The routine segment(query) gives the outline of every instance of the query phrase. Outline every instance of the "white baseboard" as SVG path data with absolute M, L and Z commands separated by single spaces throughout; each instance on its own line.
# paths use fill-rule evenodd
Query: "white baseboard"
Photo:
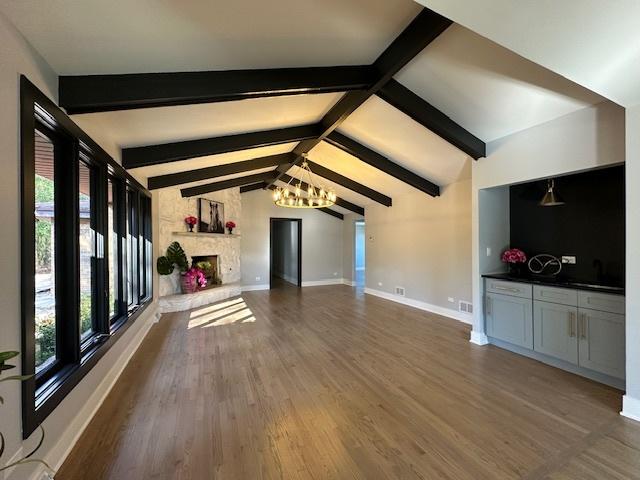
M 640 399 L 633 398 L 628 395 L 623 395 L 623 408 L 620 414 L 625 417 L 636 421 L 640 422 Z
M 356 282 L 348 279 L 341 279 L 343 280 L 342 282 L 343 284 L 349 286 L 354 287 L 356 286 Z
M 257 285 L 246 285 L 242 286 L 242 290 L 243 292 L 250 291 L 269 290 L 271 285 L 267 284 L 259 284 Z
M 481 346 L 488 345 L 489 343 L 488 337 L 485 333 L 479 332 L 472 330 L 470 336 L 470 342 Z
M 472 324 L 472 315 L 466 313 L 416 300 L 365 287 L 364 292 L 368 294 L 389 300 L 426 311 L 451 318 L 467 324 Z
M 319 280 L 313 281 L 303 281 L 302 283 L 302 287 L 322 286 L 329 285 L 336 285 L 343 284 L 344 280 L 345 279 L 339 278 L 332 278 L 330 279 Z
M 75 445 L 81 435 L 100 407 L 134 354 L 141 344 L 154 323 L 158 322 L 157 304 L 149 307 L 148 311 L 144 312 L 138 320 L 144 323 L 124 351 L 119 357 L 93 393 L 49 451 L 42 457 L 53 469 L 58 470 Z M 41 480 L 46 470 L 44 466 L 39 465 L 29 478 L 29 480 Z

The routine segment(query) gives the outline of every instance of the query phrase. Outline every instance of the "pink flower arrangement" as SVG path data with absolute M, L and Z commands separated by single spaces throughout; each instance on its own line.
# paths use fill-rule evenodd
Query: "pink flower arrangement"
M 526 254 L 521 250 L 516 248 L 512 248 L 504 251 L 501 257 L 502 262 L 513 264 L 521 263 L 525 263 L 527 260 Z
M 204 273 L 201 269 L 196 267 L 192 267 L 183 274 L 182 281 L 183 290 L 185 290 L 185 293 L 192 293 L 198 290 L 203 288 L 207 286 L 207 281 Z
M 184 220 L 186 224 L 193 227 L 193 226 L 197 224 L 197 218 L 193 216 L 187 216 Z

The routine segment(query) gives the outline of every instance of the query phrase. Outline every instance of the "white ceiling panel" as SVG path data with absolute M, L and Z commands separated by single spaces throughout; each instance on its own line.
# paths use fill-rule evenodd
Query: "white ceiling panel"
M 637 24 L 640 17 L 640 0 L 532 0 L 524 1 L 502 0 L 474 0 L 472 9 L 469 0 L 416 0 L 424 5 L 527 58 L 626 107 L 640 104 L 640 29 Z
M 339 131 L 370 148 L 382 154 L 394 162 L 440 186 L 446 185 L 469 177 L 470 173 L 468 166 L 470 157 L 409 117 L 377 97 L 372 97 L 359 108 L 339 127 Z
M 318 122 L 322 117 L 340 97 L 342 93 L 320 94 L 259 98 L 217 103 L 152 108 L 73 115 L 73 120 L 90 135 L 94 132 L 120 146 L 126 147 L 164 143 L 288 127 L 314 123 Z
M 213 70 L 359 64 L 371 63 L 420 11 L 421 7 L 410 0 L 245 0 L 223 1 L 195 0 L 0 0 L 0 8 L 59 74 L 84 74 Z
M 394 77 L 402 84 L 446 114 L 459 124 L 484 141 L 488 142 L 554 119 L 602 101 L 602 97 L 544 68 L 455 23 Z

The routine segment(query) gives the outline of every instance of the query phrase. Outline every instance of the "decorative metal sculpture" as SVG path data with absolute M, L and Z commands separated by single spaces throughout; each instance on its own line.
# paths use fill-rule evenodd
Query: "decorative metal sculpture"
M 562 269 L 562 262 L 556 257 L 549 254 L 540 254 L 530 258 L 528 265 L 529 270 L 534 274 L 538 274 L 552 276 L 558 275 Z

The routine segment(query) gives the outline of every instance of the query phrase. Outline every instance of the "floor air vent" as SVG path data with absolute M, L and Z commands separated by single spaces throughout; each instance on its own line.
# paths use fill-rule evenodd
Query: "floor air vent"
M 459 301 L 459 311 L 467 313 L 473 313 L 473 307 L 471 303 L 463 301 Z

